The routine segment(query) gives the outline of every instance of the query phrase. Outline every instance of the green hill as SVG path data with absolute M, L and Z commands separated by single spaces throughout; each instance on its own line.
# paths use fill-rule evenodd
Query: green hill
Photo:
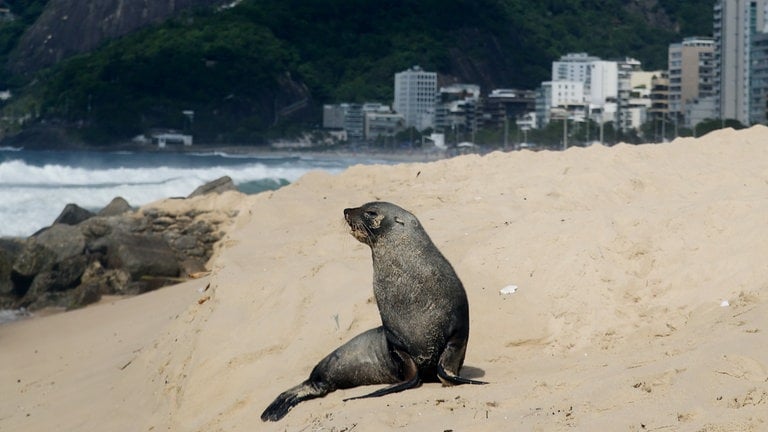
M 318 126 L 322 104 L 343 101 L 378 101 L 391 104 L 394 73 L 416 64 L 439 73 L 444 82 L 470 82 L 480 84 L 484 92 L 501 87 L 534 88 L 549 78 L 551 61 L 568 52 L 585 52 L 605 58 L 634 57 L 642 61 L 646 69 L 666 68 L 667 45 L 688 36 L 711 34 L 712 0 L 705 5 L 695 1 L 559 0 L 530 1 L 514 0 L 425 0 L 416 2 L 403 0 L 245 0 L 228 9 L 199 9 L 109 43 L 96 51 L 70 58 L 32 76 L 14 76 L 6 69 L 2 78 L 13 87 L 15 96 L 3 109 L 7 120 L 30 114 L 24 128 L 55 125 L 77 140 L 105 145 L 124 140 L 152 128 L 193 129 L 197 142 L 260 144 L 271 138 L 288 136 Z M 19 33 L 17 21 L 14 34 L 0 25 L 0 35 L 7 35 L 0 57 L 6 59 Z M 191 125 L 182 110 L 195 111 Z M 7 132 L 14 133 L 16 121 L 5 125 Z

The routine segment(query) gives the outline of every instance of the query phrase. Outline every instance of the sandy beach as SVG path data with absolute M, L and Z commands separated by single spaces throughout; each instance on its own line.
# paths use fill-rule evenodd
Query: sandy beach
M 314 171 L 278 191 L 226 199 L 239 213 L 212 262 L 210 276 L 147 294 L 66 313 L 0 325 L 0 431 L 501 431 L 768 431 L 768 127 L 757 126 L 741 131 L 726 130 L 656 145 L 573 148 L 563 152 L 518 152 L 463 156 L 429 163 L 353 167 L 337 175 Z M 373 388 L 344 389 L 298 405 L 279 423 L 262 423 L 260 413 L 279 393 L 304 380 L 321 358 L 354 336 L 381 323 L 372 296 L 370 250 L 350 236 L 341 211 L 374 200 L 391 201 L 413 212 L 460 276 L 469 296 L 471 331 L 463 374 L 491 382 L 485 386 L 443 387 L 438 383 L 380 398 L 343 402 Z M 512 285 L 514 293 L 500 293 Z

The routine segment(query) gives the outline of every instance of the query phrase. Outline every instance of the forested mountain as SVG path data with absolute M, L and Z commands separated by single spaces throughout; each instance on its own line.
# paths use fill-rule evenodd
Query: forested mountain
M 676 0 L 423 0 L 417 2 L 406 0 L 244 0 L 222 6 L 194 7 L 175 14 L 167 20 L 103 44 L 96 50 L 63 59 L 51 67 L 35 71 L 18 67 L 14 59 L 29 59 L 29 49 L 20 44 L 35 21 L 49 16 L 52 1 L 5 2 L 21 18 L 0 24 L 0 57 L 6 64 L 1 78 L 15 96 L 3 107 L 8 134 L 17 132 L 14 120 L 27 115 L 24 128 L 56 127 L 66 132 L 67 138 L 105 144 L 121 141 L 154 127 L 192 127 L 198 142 L 257 144 L 318 125 L 321 104 L 345 101 L 378 101 L 391 104 L 394 73 L 416 64 L 439 73 L 441 81 L 479 83 L 484 92 L 501 87 L 534 88 L 549 78 L 551 61 L 568 52 L 585 52 L 605 58 L 633 57 L 642 61 L 645 69 L 666 68 L 667 45 L 688 36 L 711 34 L 712 1 Z M 194 110 L 194 123 L 186 125 L 182 110 Z M 95 4 L 100 0 L 77 0 Z

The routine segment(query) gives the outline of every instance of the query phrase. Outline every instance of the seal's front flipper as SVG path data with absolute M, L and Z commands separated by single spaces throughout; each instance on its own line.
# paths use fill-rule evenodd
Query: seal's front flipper
M 413 359 L 406 353 L 396 349 L 395 352 L 401 361 L 400 363 L 404 377 L 404 380 L 387 387 L 375 391 L 366 395 L 343 399 L 345 402 L 351 400 L 383 396 L 389 394 L 417 387 L 421 384 L 418 373 L 417 367 Z
M 277 421 L 283 418 L 294 406 L 303 401 L 323 396 L 330 391 L 322 386 L 308 380 L 280 394 L 264 411 L 261 416 L 262 421 Z
M 476 384 L 489 384 L 486 382 L 464 378 L 458 375 L 463 363 L 466 347 L 466 338 L 457 336 L 449 340 L 439 359 L 437 367 L 437 375 L 440 381 L 445 385 Z

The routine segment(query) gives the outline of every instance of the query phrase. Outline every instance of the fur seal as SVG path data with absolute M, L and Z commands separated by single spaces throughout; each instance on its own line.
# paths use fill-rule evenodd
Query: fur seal
M 262 421 L 276 421 L 284 417 L 292 407 L 303 401 L 323 396 L 332 391 L 364 385 L 391 384 L 364 396 L 350 398 L 346 400 L 380 396 L 416 387 L 422 382 L 441 382 L 445 385 L 470 384 L 487 384 L 459 376 L 465 355 L 469 332 L 469 313 L 467 297 L 462 284 L 451 265 L 439 251 L 414 215 L 396 205 L 385 202 L 371 202 L 357 208 L 345 209 L 344 215 L 354 237 L 371 248 L 373 263 L 373 288 L 382 321 L 382 326 L 363 332 L 322 359 L 314 368 L 306 381 L 282 393 L 266 409 L 261 416 Z

